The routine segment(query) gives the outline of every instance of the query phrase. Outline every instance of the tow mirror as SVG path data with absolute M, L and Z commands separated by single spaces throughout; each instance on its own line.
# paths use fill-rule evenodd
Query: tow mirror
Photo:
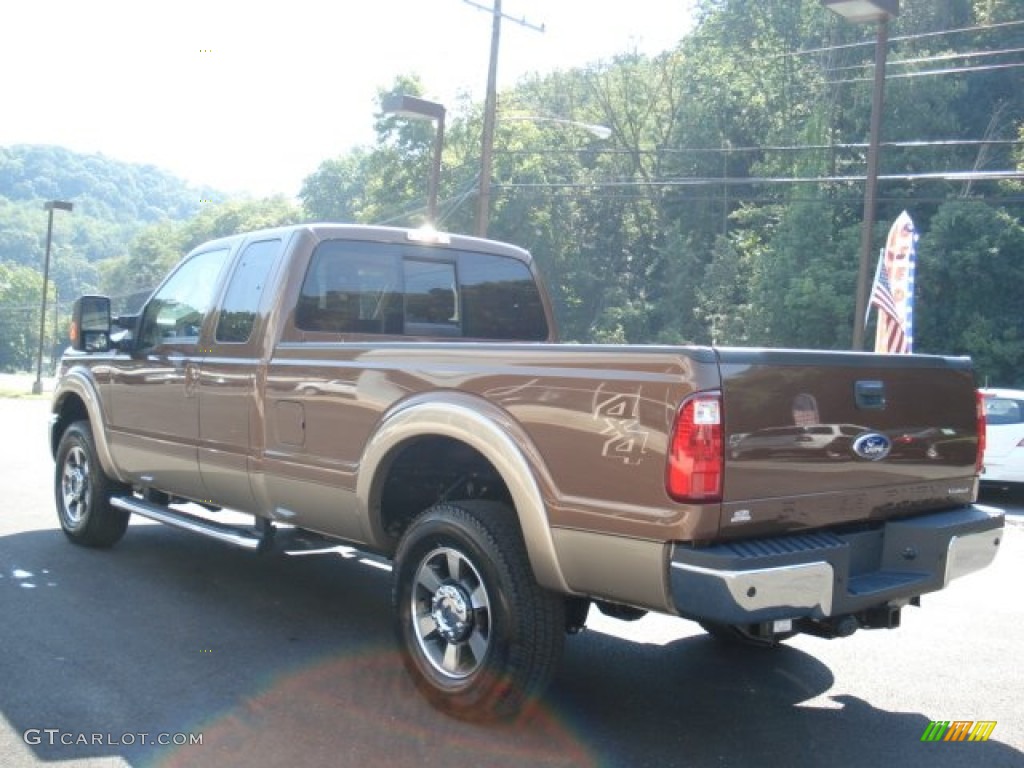
M 89 352 L 104 352 L 110 350 L 111 312 L 110 300 L 107 296 L 85 295 L 77 299 L 73 304 L 70 331 L 71 346 L 74 350 Z

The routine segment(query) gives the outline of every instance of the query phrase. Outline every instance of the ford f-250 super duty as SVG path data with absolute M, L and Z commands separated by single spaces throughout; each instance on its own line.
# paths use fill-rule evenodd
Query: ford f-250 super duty
M 172 271 L 136 315 L 112 318 L 109 299 L 80 297 L 51 407 L 56 504 L 63 532 L 77 544 L 106 548 L 121 539 L 133 513 L 256 551 L 342 541 L 393 560 L 393 610 L 403 659 L 418 688 L 437 706 L 464 719 L 513 715 L 544 689 L 561 654 L 564 636 L 582 628 L 591 604 L 620 619 L 657 611 L 698 621 L 715 635 L 771 645 L 799 631 L 840 638 L 860 628 L 898 627 L 902 608 L 993 560 L 1002 535 L 1003 515 L 974 505 L 985 426 L 969 359 L 949 357 L 702 347 L 557 345 L 550 305 L 528 253 L 508 244 L 421 230 L 322 224 L 287 227 L 224 238 L 199 246 Z M 251 515 L 252 525 L 218 521 L 220 509 Z

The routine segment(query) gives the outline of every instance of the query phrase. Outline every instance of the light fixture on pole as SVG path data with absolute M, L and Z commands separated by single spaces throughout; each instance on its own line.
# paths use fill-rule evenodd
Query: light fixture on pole
M 400 94 L 385 97 L 382 102 L 382 111 L 386 114 L 391 114 L 416 119 L 429 119 L 437 122 L 428 192 L 428 219 L 430 224 L 435 224 L 437 219 L 437 200 L 439 187 L 444 136 L 446 109 L 442 104 L 409 95 Z
M 67 201 L 51 200 L 44 203 L 44 210 L 48 211 L 48 223 L 45 250 L 39 335 L 37 361 L 37 369 L 36 378 L 32 387 L 32 394 L 42 394 L 42 359 L 45 329 L 48 279 L 51 249 L 53 221 L 53 210 L 73 211 L 73 204 Z
M 490 215 L 490 180 L 492 164 L 494 125 L 498 122 L 522 121 L 555 123 L 583 129 L 602 141 L 612 136 L 612 129 L 607 126 L 562 118 L 532 115 L 508 115 L 494 116 L 489 125 L 487 119 L 488 112 L 485 111 L 485 123 L 484 134 L 487 138 L 484 143 L 483 159 L 479 181 L 477 228 L 476 233 L 478 237 L 487 237 Z
M 888 22 L 899 14 L 899 0 L 821 0 L 822 5 L 853 23 L 877 22 L 877 30 L 869 139 L 867 161 L 863 218 L 852 341 L 852 348 L 859 351 L 864 348 L 864 328 L 868 302 L 868 283 L 871 278 L 872 240 L 876 210 L 879 147 L 884 95 L 885 70 L 888 42 Z
M 881 22 L 896 17 L 899 13 L 899 0 L 821 0 L 822 5 L 852 23 Z
M 535 122 L 545 122 L 558 124 L 581 128 L 600 140 L 605 140 L 611 137 L 612 133 L 612 129 L 608 126 L 577 121 L 564 118 L 530 115 L 506 115 L 502 114 L 499 118 L 500 122 L 524 121 Z

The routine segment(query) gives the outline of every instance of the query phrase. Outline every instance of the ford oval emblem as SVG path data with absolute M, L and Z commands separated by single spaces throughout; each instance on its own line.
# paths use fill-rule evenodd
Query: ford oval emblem
M 885 458 L 890 452 L 892 444 L 889 438 L 882 434 L 878 433 L 866 433 L 856 438 L 853 443 L 852 448 L 855 454 L 861 458 L 873 461 L 877 461 Z

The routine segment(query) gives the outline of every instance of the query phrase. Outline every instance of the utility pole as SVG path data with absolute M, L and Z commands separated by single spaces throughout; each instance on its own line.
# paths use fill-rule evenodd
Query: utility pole
M 45 330 L 47 294 L 49 279 L 49 273 L 53 224 L 53 210 L 73 211 L 73 203 L 68 201 L 51 200 L 44 203 L 44 208 L 48 213 L 48 217 L 42 291 L 42 307 L 41 305 L 36 378 L 32 386 L 32 394 L 38 394 L 42 393 L 42 360 Z
M 858 351 L 864 350 L 864 334 L 867 317 L 869 294 L 868 283 L 871 278 L 872 240 L 877 204 L 878 169 L 888 41 L 888 22 L 899 15 L 899 0 L 860 0 L 853 2 L 846 0 L 820 0 L 822 5 L 854 24 L 873 22 L 877 24 L 874 71 L 865 188 L 864 209 L 851 349 Z
M 467 4 L 492 14 L 492 33 L 481 148 L 481 171 L 480 169 L 476 235 L 480 237 L 486 237 L 489 223 L 490 201 L 490 187 L 492 167 L 493 145 L 496 116 L 496 94 L 497 68 L 500 38 L 501 20 L 506 18 L 520 25 L 544 33 L 544 24 L 538 26 L 527 22 L 525 18 L 515 18 L 502 13 L 501 0 L 493 0 L 493 7 L 483 6 L 473 0 L 463 0 Z

